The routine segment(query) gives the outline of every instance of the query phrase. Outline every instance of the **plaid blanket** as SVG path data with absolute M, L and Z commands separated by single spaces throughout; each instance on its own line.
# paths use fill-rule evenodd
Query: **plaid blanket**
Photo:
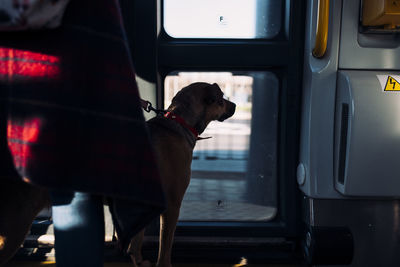
M 55 30 L 31 32 L 0 33 L 0 150 L 2 175 L 14 174 L 25 180 L 37 185 L 58 189 L 87 192 L 128 199 L 133 202 L 150 205 L 159 213 L 164 206 L 164 199 L 159 176 L 140 105 L 133 69 L 117 2 L 108 0 L 88 0 L 86 1 L 71 1 L 65 13 L 62 26 Z

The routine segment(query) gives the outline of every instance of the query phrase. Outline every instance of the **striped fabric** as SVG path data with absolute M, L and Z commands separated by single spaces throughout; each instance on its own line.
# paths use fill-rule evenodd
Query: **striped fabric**
M 35 32 L 0 33 L 0 150 L 2 175 L 16 170 L 19 177 L 38 185 L 58 189 L 88 192 L 104 195 L 127 198 L 131 201 L 150 205 L 160 211 L 165 205 L 159 176 L 140 105 L 133 69 L 117 2 L 108 0 L 88 0 L 84 1 L 71 1 L 66 10 L 62 26 L 56 30 Z

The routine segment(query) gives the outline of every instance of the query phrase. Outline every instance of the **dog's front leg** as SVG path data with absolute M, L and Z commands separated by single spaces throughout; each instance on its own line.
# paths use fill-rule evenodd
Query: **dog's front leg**
M 171 267 L 171 253 L 175 230 L 179 215 L 180 206 L 180 202 L 178 203 L 169 203 L 168 207 L 165 213 L 160 216 L 160 230 L 159 251 L 158 258 L 156 267 Z
M 144 236 L 145 229 L 143 229 L 137 234 L 132 239 L 128 248 L 128 252 L 135 267 L 150 267 L 151 263 L 147 260 L 143 261 L 142 252 L 142 247 Z

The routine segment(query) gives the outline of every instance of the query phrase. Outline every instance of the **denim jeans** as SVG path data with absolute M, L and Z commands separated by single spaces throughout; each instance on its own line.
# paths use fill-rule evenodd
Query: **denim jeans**
M 81 266 L 90 267 L 94 267 L 103 266 L 104 250 L 104 214 L 102 197 L 93 195 L 88 193 L 72 192 L 56 191 L 52 191 L 51 195 L 52 203 L 52 211 L 55 239 L 56 263 L 58 267 L 77 267 Z

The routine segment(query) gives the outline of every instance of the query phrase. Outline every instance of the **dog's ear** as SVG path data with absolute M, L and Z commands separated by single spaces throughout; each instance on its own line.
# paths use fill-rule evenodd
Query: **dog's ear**
M 206 93 L 205 100 L 204 100 L 207 105 L 210 105 L 214 103 L 218 103 L 217 104 L 222 106 L 223 104 L 223 94 L 218 84 L 214 83 L 206 88 Z

